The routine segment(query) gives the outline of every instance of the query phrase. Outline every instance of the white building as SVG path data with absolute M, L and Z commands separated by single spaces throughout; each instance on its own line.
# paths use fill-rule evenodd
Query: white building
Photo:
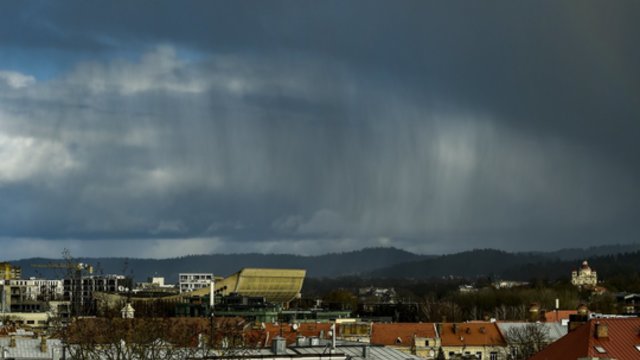
M 597 273 L 590 268 L 586 259 L 582 264 L 580 269 L 572 271 L 572 277 L 571 282 L 574 286 L 583 287 L 595 287 L 597 284 Z
M 27 309 L 32 306 L 37 302 L 45 302 L 57 300 L 61 300 L 63 296 L 63 280 L 49 280 L 30 278 L 32 279 L 22 279 L 0 280 L 0 312 L 10 312 L 33 311 L 40 310 L 35 308 Z M 30 304 L 29 306 L 24 304 Z
M 180 293 L 193 291 L 202 288 L 209 287 L 213 279 L 213 274 L 209 273 L 179 273 L 179 285 Z

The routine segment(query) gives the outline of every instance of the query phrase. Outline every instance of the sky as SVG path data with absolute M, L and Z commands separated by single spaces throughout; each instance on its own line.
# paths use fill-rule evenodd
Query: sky
M 65 247 L 75 256 L 168 257 L 204 253 L 278 252 L 309 255 L 389 245 L 430 255 L 485 247 L 516 251 L 637 242 L 640 234 L 640 45 L 640 3 L 633 1 L 401 1 L 140 1 L 0 1 L 0 260 L 40 256 L 58 257 Z

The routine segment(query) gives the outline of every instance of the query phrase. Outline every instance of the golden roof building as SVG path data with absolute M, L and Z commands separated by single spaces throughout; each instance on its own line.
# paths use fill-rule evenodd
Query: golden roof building
M 244 296 L 258 296 L 266 298 L 267 301 L 273 303 L 287 303 L 298 297 L 301 292 L 307 270 L 299 269 L 248 268 L 243 269 L 215 283 L 215 290 L 224 294 L 237 293 Z M 192 295 L 204 295 L 208 293 L 209 289 L 201 289 L 193 292 Z

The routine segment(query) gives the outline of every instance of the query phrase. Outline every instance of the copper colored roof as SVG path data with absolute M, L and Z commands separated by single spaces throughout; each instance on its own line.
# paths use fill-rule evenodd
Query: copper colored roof
M 436 338 L 435 324 L 431 323 L 376 323 L 372 325 L 371 344 L 378 345 L 389 345 L 412 346 L 413 336 L 428 338 Z
M 569 333 L 532 357 L 530 360 L 550 360 L 561 359 L 572 360 L 580 358 L 604 358 L 622 360 L 640 359 L 640 350 L 635 346 L 640 346 L 640 318 L 617 318 L 613 319 L 593 319 Z M 608 330 L 608 338 L 596 338 L 596 324 L 607 326 Z
M 442 346 L 506 346 L 506 342 L 500 331 L 495 323 L 487 322 L 482 323 L 446 323 L 442 324 L 440 334 Z

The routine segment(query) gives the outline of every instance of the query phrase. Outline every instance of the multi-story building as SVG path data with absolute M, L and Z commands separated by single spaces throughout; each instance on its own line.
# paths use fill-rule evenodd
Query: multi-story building
M 94 292 L 101 292 L 109 293 L 126 292 L 131 288 L 132 283 L 131 279 L 121 275 L 91 275 L 89 276 L 68 278 L 64 279 L 63 288 L 63 300 L 68 301 L 71 307 L 71 315 L 86 315 L 95 312 Z
M 37 312 L 46 310 L 48 301 L 61 300 L 63 293 L 63 285 L 62 280 L 50 280 L 36 279 L 32 278 L 27 280 L 0 280 L 0 311 L 9 312 Z
M 180 293 L 189 292 L 199 289 L 209 287 L 213 280 L 213 274 L 209 273 L 179 273 L 179 285 Z
M 572 277 L 571 282 L 574 286 L 583 287 L 595 287 L 597 284 L 597 273 L 589 267 L 588 263 L 586 260 L 582 262 L 581 268 L 572 272 Z
M 17 266 L 11 265 L 10 263 L 6 262 L 0 262 L 0 280 L 7 280 L 20 279 L 22 274 L 21 272 L 21 268 Z

